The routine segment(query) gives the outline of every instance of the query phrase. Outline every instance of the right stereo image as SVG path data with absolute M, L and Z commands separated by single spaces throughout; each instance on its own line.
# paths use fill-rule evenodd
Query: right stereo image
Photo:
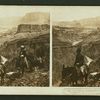
M 68 6 L 62 7 L 57 10 L 56 9 L 54 14 L 52 14 L 52 21 L 53 19 L 52 26 L 52 36 L 53 41 L 52 46 L 52 60 L 53 64 L 52 69 L 52 85 L 58 87 L 99 87 L 100 85 L 100 8 L 98 7 L 86 7 L 72 6 L 74 7 Z

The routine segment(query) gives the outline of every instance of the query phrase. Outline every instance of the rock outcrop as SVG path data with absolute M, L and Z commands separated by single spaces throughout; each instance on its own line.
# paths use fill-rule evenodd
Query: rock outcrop
M 22 33 L 27 32 L 32 33 L 30 32 L 35 32 L 48 31 L 50 26 L 47 24 L 40 25 L 26 24 L 21 24 L 19 25 L 18 26 L 17 33 Z

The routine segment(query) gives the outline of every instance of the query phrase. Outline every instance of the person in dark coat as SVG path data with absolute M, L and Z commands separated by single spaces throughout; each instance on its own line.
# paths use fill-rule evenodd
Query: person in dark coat
M 76 59 L 74 65 L 75 66 L 79 67 L 79 68 L 84 65 L 84 57 L 81 53 L 81 48 L 78 48 L 77 51 Z
M 20 48 L 19 56 L 23 55 L 24 57 L 23 56 L 26 66 L 26 68 L 30 70 L 31 73 L 33 69 L 32 69 L 34 61 L 33 63 L 34 60 L 31 58 L 33 58 L 31 54 L 30 56 L 28 51 L 28 54 L 26 51 L 26 47 L 23 45 L 21 45 Z M 21 61 L 20 60 L 20 62 L 21 62 Z
M 26 49 L 24 45 L 21 45 L 20 48 L 20 50 L 18 58 L 16 58 L 16 65 L 18 72 L 22 74 L 22 77 L 25 71 L 25 68 L 29 67 L 28 66 L 27 62 L 28 64 L 27 58 Z
M 26 63 L 24 59 L 24 55 L 21 55 L 20 58 L 20 63 L 21 73 L 23 77 L 24 71 L 25 73 L 25 70 L 26 66 L 27 68 Z

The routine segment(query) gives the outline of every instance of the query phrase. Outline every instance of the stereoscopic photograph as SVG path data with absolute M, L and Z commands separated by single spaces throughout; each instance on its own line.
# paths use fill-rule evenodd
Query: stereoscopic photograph
M 100 95 L 100 89 L 97 87 L 100 87 L 100 7 L 88 6 L 9 6 L 0 6 L 0 90 L 0 94 L 17 94 L 52 95 Z
M 24 86 L 43 87 L 48 87 L 49 85 L 49 46 L 50 24 L 50 13 L 46 11 L 45 10 L 44 8 L 31 6 L 0 6 L 0 86 Z
M 53 62 L 53 70 L 52 68 L 53 73 L 52 76 L 53 86 L 60 87 L 99 87 L 100 85 L 100 7 L 88 7 L 82 6 L 84 7 L 76 6 L 68 6 L 66 7 L 59 7 L 59 9 L 55 9 L 55 10 L 52 15 L 53 24 L 52 28 L 53 42 L 53 58 L 52 56 Z

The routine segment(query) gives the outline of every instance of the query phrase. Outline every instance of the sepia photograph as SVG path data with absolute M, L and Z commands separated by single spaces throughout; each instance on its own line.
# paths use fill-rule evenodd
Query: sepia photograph
M 53 86 L 60 87 L 100 87 L 100 7 L 96 7 L 82 6 L 84 7 L 78 6 L 67 6 L 63 7 L 60 7 L 54 10 L 52 16 L 52 40 L 53 44 L 52 57 L 53 62 L 52 75 L 52 81 Z
M 0 6 L 0 94 L 13 94 L 34 95 L 100 95 L 100 37 L 100 7 L 91 6 L 9 6 Z
M 49 45 L 50 41 L 49 37 L 50 33 L 50 12 L 46 12 L 48 11 L 44 8 L 31 6 L 0 6 L 0 86 L 24 86 L 43 87 L 48 87 L 49 85 Z

